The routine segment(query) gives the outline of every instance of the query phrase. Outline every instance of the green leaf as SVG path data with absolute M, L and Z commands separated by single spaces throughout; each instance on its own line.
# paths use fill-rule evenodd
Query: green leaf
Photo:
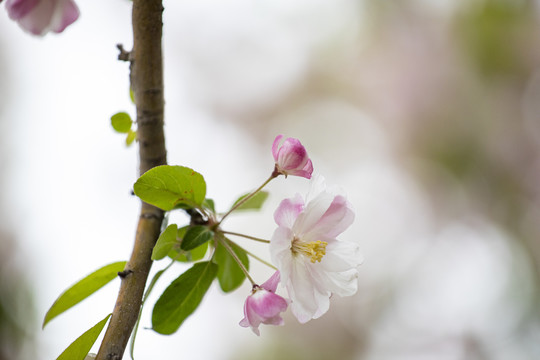
M 176 244 L 170 251 L 168 255 L 171 259 L 182 262 L 187 262 L 196 261 L 202 259 L 205 255 L 207 251 L 208 247 L 208 242 L 206 242 L 201 245 L 190 251 L 185 251 L 180 248 L 180 244 Z M 189 226 L 178 229 L 177 238 L 182 240 Z
M 134 141 L 136 138 L 137 132 L 130 129 L 127 134 L 126 139 L 126 146 L 130 146 Z
M 42 327 L 44 328 L 47 323 L 57 316 L 80 302 L 98 290 L 112 280 L 117 277 L 118 272 L 123 271 L 127 262 L 124 261 L 120 262 L 116 262 L 105 266 L 97 270 L 72 286 L 58 297 L 45 316 Z
M 167 256 L 167 255 L 175 244 L 179 242 L 177 239 L 177 233 L 178 229 L 176 224 L 172 224 L 167 227 L 160 235 L 153 249 L 151 260 L 160 260 Z
M 176 205 L 183 203 L 187 204 L 191 207 L 200 206 L 205 198 L 206 190 L 206 184 L 202 175 L 189 168 L 181 166 L 176 166 L 165 165 L 151 168 L 139 178 L 134 185 L 134 192 L 141 200 L 158 207 L 166 211 L 172 210 Z
M 133 122 L 130 116 L 130 115 L 125 112 L 121 112 L 114 114 L 111 118 L 111 124 L 114 130 L 120 133 L 128 133 L 130 130 Z
M 236 261 L 222 244 L 219 241 L 218 243 L 214 257 L 214 261 L 219 265 L 217 275 L 221 289 L 225 292 L 229 292 L 239 287 L 243 282 L 246 276 Z M 227 239 L 225 239 L 229 245 L 245 267 L 245 268 L 249 270 L 249 260 L 246 252 L 234 243 Z
M 131 102 L 134 104 L 135 104 L 134 92 L 133 92 L 132 88 L 130 88 L 129 93 Z
M 169 285 L 155 304 L 152 315 L 152 325 L 153 330 L 161 334 L 171 334 L 176 332 L 186 318 L 194 312 L 199 305 L 216 275 L 218 266 L 211 262 L 199 262 L 180 276 Z
M 168 257 L 174 260 L 181 262 L 189 262 L 196 261 L 202 259 L 205 255 L 207 251 L 209 242 L 207 242 L 190 251 L 182 251 L 184 250 L 174 248 L 169 252 Z
M 202 206 L 203 205 L 206 209 L 212 210 L 210 211 L 215 214 L 215 204 L 213 200 L 209 198 L 206 198 L 203 202 Z
M 238 207 L 235 211 L 238 210 L 258 210 L 261 208 L 268 197 L 269 193 L 265 191 L 261 191 L 257 193 L 254 196 Z M 246 194 L 237 199 L 233 205 L 233 207 L 237 204 L 249 194 Z
M 214 233 L 206 226 L 201 225 L 197 225 L 189 228 L 186 233 L 181 243 L 181 249 L 186 251 L 191 250 L 205 243 L 214 237 Z
M 103 329 L 106 323 L 112 314 L 109 314 L 102 320 L 95 325 L 84 333 L 68 346 L 56 360 L 84 360 L 87 355 Z

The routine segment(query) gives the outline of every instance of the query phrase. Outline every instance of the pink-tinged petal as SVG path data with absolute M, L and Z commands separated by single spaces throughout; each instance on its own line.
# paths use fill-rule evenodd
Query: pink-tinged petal
M 63 31 L 66 27 L 73 23 L 79 16 L 79 11 L 73 0 L 9 0 L 6 5 L 11 18 L 17 21 L 22 28 L 35 35 L 43 35 L 50 31 L 59 32 Z
M 316 223 L 312 224 L 310 230 L 306 233 L 306 237 L 326 237 L 335 238 L 349 227 L 354 222 L 354 214 L 348 201 L 342 196 L 338 195 L 333 200 L 329 207 Z
M 315 198 L 306 204 L 303 212 L 299 214 L 292 228 L 294 233 L 297 235 L 302 236 L 305 234 L 310 232 L 316 224 L 321 218 L 328 209 L 332 203 L 334 199 L 333 195 L 326 192 L 322 192 Z M 318 239 L 305 239 L 308 241 L 316 240 Z
M 306 164 L 302 169 L 296 170 L 289 170 L 287 171 L 289 175 L 299 176 L 304 178 L 311 179 L 313 171 L 313 167 L 312 162 L 309 158 Z
M 75 22 L 78 18 L 80 14 L 79 10 L 77 6 L 73 1 L 69 0 L 61 0 L 59 3 L 59 7 L 56 13 L 57 15 L 55 21 L 51 25 L 51 30 L 57 33 L 59 33 L 65 30 L 65 28 Z
M 41 0 L 32 10 L 23 17 L 18 20 L 19 25 L 24 29 L 30 32 L 35 35 L 42 35 L 47 32 L 49 26 L 52 20 L 55 11 L 56 1 L 47 1 Z
M 283 135 L 279 134 L 281 135 L 276 136 L 272 146 L 272 152 L 275 162 L 279 161 L 278 160 L 278 151 L 279 145 L 283 136 Z
M 289 302 L 282 297 L 261 287 L 256 286 L 255 285 L 251 295 L 247 297 L 244 306 L 244 317 L 239 323 L 240 326 L 245 327 L 251 327 L 255 334 L 260 335 L 260 332 L 258 328 L 260 324 L 279 325 L 283 325 L 284 322 L 280 315 L 283 312 L 287 309 Z M 275 273 L 265 284 L 277 287 L 276 277 L 279 280 L 279 273 Z
M 264 290 L 257 290 L 255 294 L 251 296 L 251 309 L 254 313 L 262 318 L 262 322 L 266 323 L 270 321 L 275 322 L 275 317 L 280 315 L 278 313 L 285 311 L 289 305 L 285 299 L 278 295 L 263 289 Z
M 313 170 L 313 165 L 311 160 L 309 158 L 303 169 L 301 170 L 306 174 L 304 175 L 299 175 L 310 179 L 311 179 L 312 174 L 314 169 Z
M 280 281 L 280 272 L 276 271 L 266 282 L 261 285 L 261 289 L 262 288 L 273 293 L 275 293 L 275 292 Z
M 309 159 L 307 156 L 307 152 L 301 144 L 299 140 L 292 138 L 287 138 L 279 149 L 278 154 L 278 165 L 284 170 L 288 170 L 303 169 Z
M 313 165 L 308 155 L 306 150 L 299 140 L 294 138 L 286 138 L 282 143 L 283 135 L 278 135 L 274 141 L 272 147 L 272 152 L 275 162 L 275 172 L 278 174 L 300 176 L 310 179 L 313 171 Z
M 21 18 L 30 12 L 37 4 L 39 0 L 7 0 L 5 5 L 9 16 L 11 20 L 17 20 Z
M 288 199 L 283 200 L 280 204 L 276 210 L 274 214 L 274 220 L 278 225 L 283 227 L 292 228 L 299 214 L 303 211 L 304 207 L 304 202 L 301 196 L 297 194 L 294 198 Z

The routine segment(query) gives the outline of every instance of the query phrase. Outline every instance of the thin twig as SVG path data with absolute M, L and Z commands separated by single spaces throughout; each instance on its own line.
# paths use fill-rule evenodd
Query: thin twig
M 250 199 L 265 187 L 270 181 L 276 177 L 278 176 L 273 173 L 272 174 L 264 183 L 251 193 L 246 196 L 239 201 L 224 215 L 223 216 L 217 225 L 218 225 L 235 210 L 238 208 Z
M 264 243 L 270 243 L 270 241 L 265 239 L 254 237 L 252 236 L 239 233 L 221 230 L 222 233 L 245 238 L 256 241 Z
M 266 265 L 275 270 L 278 270 L 275 266 L 259 257 L 251 252 L 247 250 L 244 248 L 242 248 L 247 254 L 260 262 Z
M 248 271 L 236 254 L 229 244 L 228 245 L 228 240 L 224 237 L 222 233 L 217 233 L 219 241 L 225 248 L 237 263 L 248 279 L 251 283 L 252 285 L 256 285 L 255 281 L 253 279 L 250 275 Z

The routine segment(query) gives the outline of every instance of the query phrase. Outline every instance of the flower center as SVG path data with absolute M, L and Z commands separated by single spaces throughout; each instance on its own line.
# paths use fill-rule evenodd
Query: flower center
M 311 263 L 320 262 L 326 253 L 326 247 L 328 244 L 327 242 L 318 240 L 310 242 L 303 242 L 299 240 L 299 239 L 295 237 L 292 242 L 291 251 L 295 254 L 302 254 L 310 258 Z

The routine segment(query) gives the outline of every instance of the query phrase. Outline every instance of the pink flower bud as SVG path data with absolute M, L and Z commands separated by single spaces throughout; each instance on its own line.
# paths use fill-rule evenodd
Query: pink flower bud
M 44 35 L 50 31 L 60 33 L 68 26 L 78 19 L 79 15 L 79 10 L 76 4 L 71 0 L 6 0 L 6 7 L 9 17 L 13 20 L 18 22 L 23 29 L 35 35 Z
M 260 286 L 256 285 L 253 288 L 252 294 L 247 297 L 244 306 L 244 317 L 239 324 L 243 327 L 251 327 L 254 333 L 259 336 L 260 332 L 258 328 L 260 324 L 283 325 L 284 322 L 279 313 L 286 311 L 289 301 L 274 293 L 280 280 L 280 275 L 277 270 L 273 276 Z
M 279 174 L 300 176 L 309 179 L 311 178 L 313 170 L 313 166 L 311 161 L 307 154 L 306 150 L 299 140 L 294 138 L 286 138 L 280 146 L 283 135 L 278 135 L 275 139 L 272 148 L 272 152 L 275 162 L 275 173 Z

